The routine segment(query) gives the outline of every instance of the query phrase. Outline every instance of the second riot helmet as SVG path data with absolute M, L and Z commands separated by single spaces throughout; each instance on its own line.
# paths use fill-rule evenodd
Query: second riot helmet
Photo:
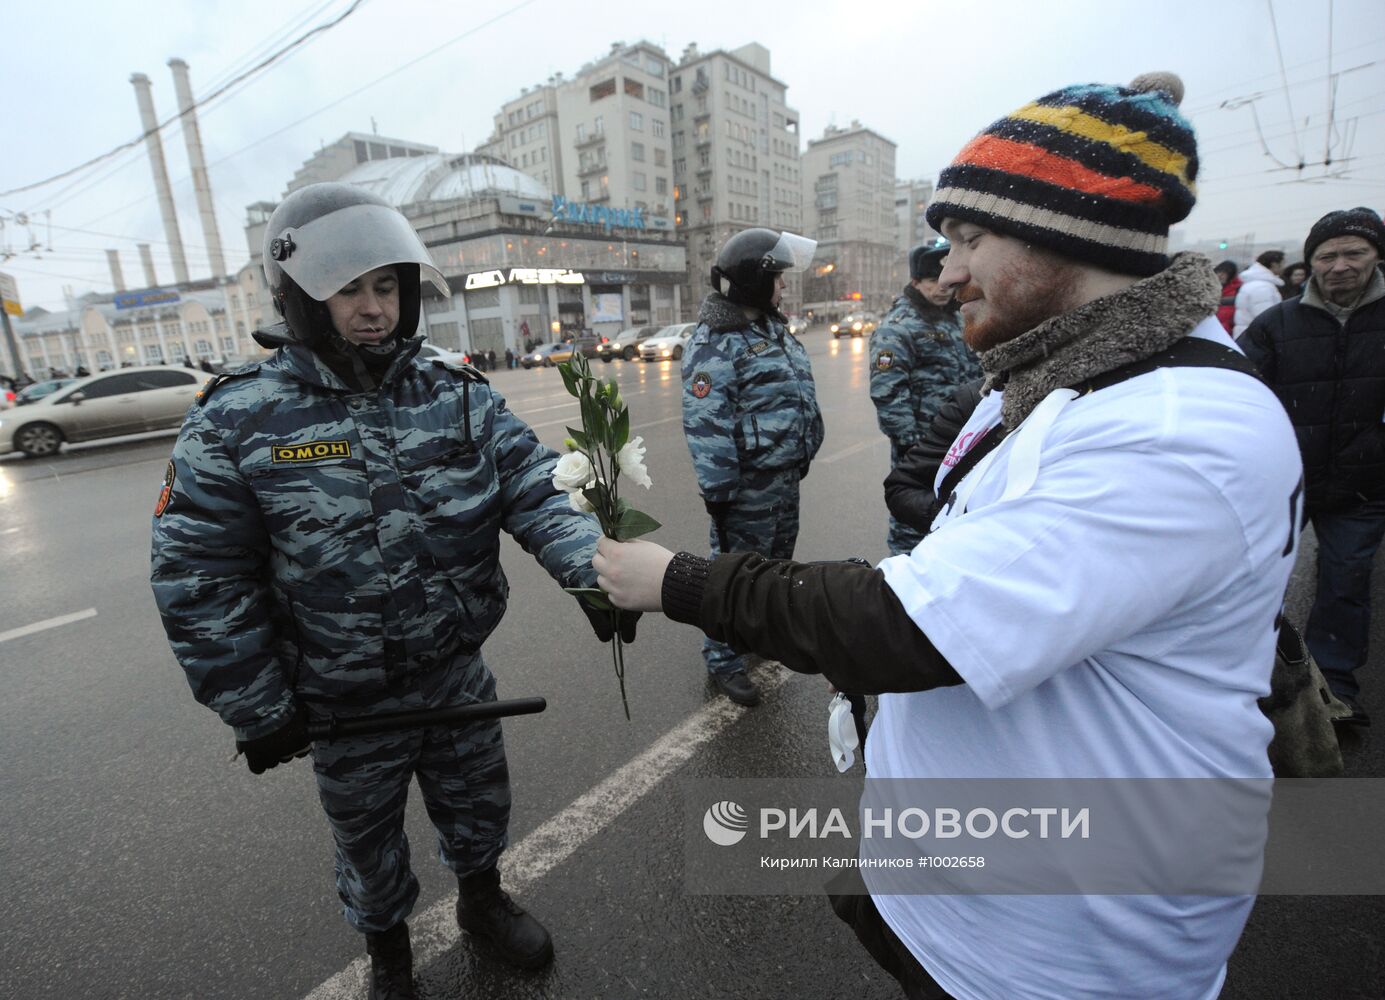
M 781 233 L 765 228 L 752 228 L 736 233 L 720 248 L 710 274 L 712 287 L 736 304 L 767 310 L 773 308 L 775 277 L 782 272 L 805 269 L 817 248 L 815 241 L 790 233 Z
M 266 227 L 263 250 L 263 270 L 275 305 L 296 337 L 310 343 L 331 332 L 331 323 L 324 302 L 352 281 L 375 268 L 394 265 L 399 273 L 400 317 L 394 333 L 409 336 L 417 328 L 420 306 L 420 278 L 426 278 L 445 296 L 451 290 L 408 220 L 384 199 L 361 188 L 343 183 L 318 183 L 294 191 L 273 212 Z

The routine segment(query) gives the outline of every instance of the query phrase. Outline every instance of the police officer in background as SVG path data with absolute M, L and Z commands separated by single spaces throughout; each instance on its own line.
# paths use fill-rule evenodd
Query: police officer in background
M 779 311 L 785 272 L 806 268 L 816 248 L 815 240 L 755 227 L 733 235 L 722 247 L 711 270 L 712 291 L 701 304 L 696 328 L 682 361 L 684 429 L 700 491 L 712 522 L 710 536 L 713 555 L 734 550 L 788 559 L 793 553 L 799 526 L 799 484 L 822 443 L 824 430 L 808 356 L 802 344 L 788 331 L 786 318 Z M 760 698 L 740 656 L 727 645 L 708 639 L 702 647 L 708 671 L 716 687 L 739 705 L 754 706 Z
M 881 430 L 891 441 L 891 470 L 898 466 L 905 452 L 923 437 L 942 403 L 957 386 L 982 375 L 976 356 L 963 342 L 961 321 L 951 288 L 940 286 L 938 279 L 949 249 L 945 240 L 936 245 L 918 245 L 908 253 L 910 280 L 870 340 L 870 394 Z M 922 539 L 922 533 L 890 516 L 887 542 L 892 555 L 909 553 Z
M 574 511 L 550 480 L 556 460 L 475 369 L 454 362 L 417 359 L 421 275 L 446 295 L 448 287 L 406 219 L 382 199 L 346 184 L 316 184 L 293 192 L 272 215 L 266 234 L 264 273 L 284 323 L 255 335 L 274 355 L 214 379 L 191 408 L 175 446 L 153 521 L 152 585 L 167 634 L 198 700 L 222 716 L 255 775 L 311 751 L 320 795 L 336 844 L 336 884 L 349 924 L 365 934 L 372 961 L 371 998 L 415 997 L 407 918 L 419 892 L 402 823 L 410 782 L 415 775 L 439 839 L 441 858 L 459 877 L 458 924 L 510 964 L 533 969 L 554 955 L 548 932 L 501 889 L 497 863 L 506 843 L 511 794 L 500 726 L 496 721 L 309 743 L 307 723 L 319 720 L 494 701 L 496 683 L 479 650 L 506 610 L 507 582 L 497 559 L 503 527 L 565 587 L 592 587 L 591 559 L 600 530 L 594 518 Z M 592 626 L 609 639 L 608 618 L 595 615 Z

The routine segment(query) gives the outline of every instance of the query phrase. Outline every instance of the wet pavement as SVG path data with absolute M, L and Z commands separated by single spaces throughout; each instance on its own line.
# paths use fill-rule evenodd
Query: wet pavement
M 0 703 L 0 852 L 7 891 L 1 896 L 0 997 L 356 997 L 361 941 L 342 921 L 332 885 L 330 839 L 306 764 L 251 777 L 218 719 L 194 702 L 164 640 L 148 589 L 148 525 L 172 439 L 156 437 L 69 450 L 51 460 L 0 462 L 0 669 L 7 691 Z M 717 896 L 700 894 L 684 875 L 685 789 L 697 778 L 832 776 L 824 732 L 827 692 L 822 680 L 759 668 L 770 692 L 760 709 L 735 710 L 708 691 L 694 630 L 647 616 L 627 654 L 632 721 L 624 720 L 608 655 L 573 604 L 517 546 L 507 541 L 502 556 L 512 584 L 510 612 L 485 650 L 503 696 L 545 695 L 549 711 L 505 723 L 515 800 L 506 879 L 554 932 L 558 958 L 551 970 L 527 976 L 510 973 L 457 939 L 448 911 L 456 885 L 436 857 L 430 829 L 415 793 L 407 821 L 422 892 L 414 920 L 425 997 L 893 997 L 899 995 L 817 896 Z M 1376 896 L 1260 899 L 1231 967 L 1224 998 L 1377 998 L 1385 996 L 1385 899 Z M 863 341 L 829 341 L 817 330 L 807 336 L 826 416 L 827 440 L 804 487 L 801 558 L 883 557 L 885 514 L 879 488 L 888 454 L 868 402 Z M 597 369 L 618 378 L 647 447 L 654 488 L 634 502 L 666 525 L 656 538 L 673 548 L 704 549 L 707 530 L 680 427 L 677 366 L 617 362 Z M 545 442 L 556 447 L 577 416 L 554 370 L 495 372 L 493 381 Z M 1383 741 L 1368 730 L 1347 747 L 1349 776 L 1385 777 Z M 1385 683 L 1377 655 L 1365 674 L 1365 706 L 1385 721 Z M 1290 616 L 1302 621 L 1310 582 L 1311 534 L 1295 579 Z M 1373 648 L 1385 651 L 1385 626 L 1377 613 Z M 63 624 L 16 636 L 14 631 L 80 614 Z M 1377 574 L 1377 610 L 1385 605 L 1385 574 Z

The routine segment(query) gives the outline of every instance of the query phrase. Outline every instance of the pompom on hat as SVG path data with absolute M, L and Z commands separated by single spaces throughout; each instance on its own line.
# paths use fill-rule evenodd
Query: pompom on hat
M 971 222 L 1118 273 L 1148 277 L 1166 267 L 1168 227 L 1187 217 L 1196 202 L 1197 151 L 1193 128 L 1177 109 L 1185 91 L 1180 78 L 1168 72 L 1139 75 L 1128 87 L 1098 84 L 1073 85 L 1043 96 L 992 124 L 968 144 L 942 173 L 925 218 L 937 230 L 945 218 Z

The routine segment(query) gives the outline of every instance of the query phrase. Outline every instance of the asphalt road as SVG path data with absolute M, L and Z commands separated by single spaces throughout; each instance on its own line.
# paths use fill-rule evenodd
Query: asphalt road
M 68 450 L 48 461 L 0 460 L 0 677 L 6 682 L 0 708 L 1 997 L 359 997 L 361 941 L 341 920 L 332 882 L 330 838 L 306 764 L 251 777 L 219 720 L 194 702 L 164 639 L 148 588 L 148 527 L 172 439 L 160 435 Z M 549 711 L 505 723 L 515 799 L 505 879 L 554 932 L 559 957 L 552 969 L 534 976 L 513 975 L 458 941 L 446 911 L 456 885 L 434 857 L 433 835 L 415 794 L 407 822 L 422 893 L 413 922 L 424 997 L 894 997 L 898 994 L 817 897 L 701 895 L 684 877 L 683 789 L 698 778 L 776 778 L 834 774 L 822 735 L 827 696 L 822 682 L 763 665 L 766 704 L 747 712 L 711 696 L 693 630 L 647 616 L 626 656 L 632 720 L 624 720 L 609 657 L 573 604 L 517 546 L 507 541 L 503 558 L 512 588 L 510 611 L 485 650 L 503 696 L 545 695 Z M 1361 897 L 1262 898 L 1231 966 L 1228 999 L 1385 997 L 1385 901 Z M 879 487 L 888 457 L 868 400 L 864 342 L 830 342 L 820 328 L 806 335 L 827 420 L 827 440 L 803 489 L 801 558 L 883 557 L 885 513 Z M 673 548 L 704 549 L 707 530 L 681 431 L 677 365 L 617 362 L 597 369 L 618 378 L 646 447 L 654 488 L 635 502 L 665 525 L 656 538 Z M 577 413 L 554 370 L 494 372 L 492 381 L 545 442 L 557 448 Z M 1348 746 L 1349 773 L 1357 777 L 1385 775 L 1385 751 L 1368 737 Z M 1385 684 L 1372 664 L 1364 703 L 1385 720 Z M 1301 619 L 1307 574 L 1300 573 L 1292 606 Z M 14 632 L 69 616 L 65 623 L 18 635 Z

